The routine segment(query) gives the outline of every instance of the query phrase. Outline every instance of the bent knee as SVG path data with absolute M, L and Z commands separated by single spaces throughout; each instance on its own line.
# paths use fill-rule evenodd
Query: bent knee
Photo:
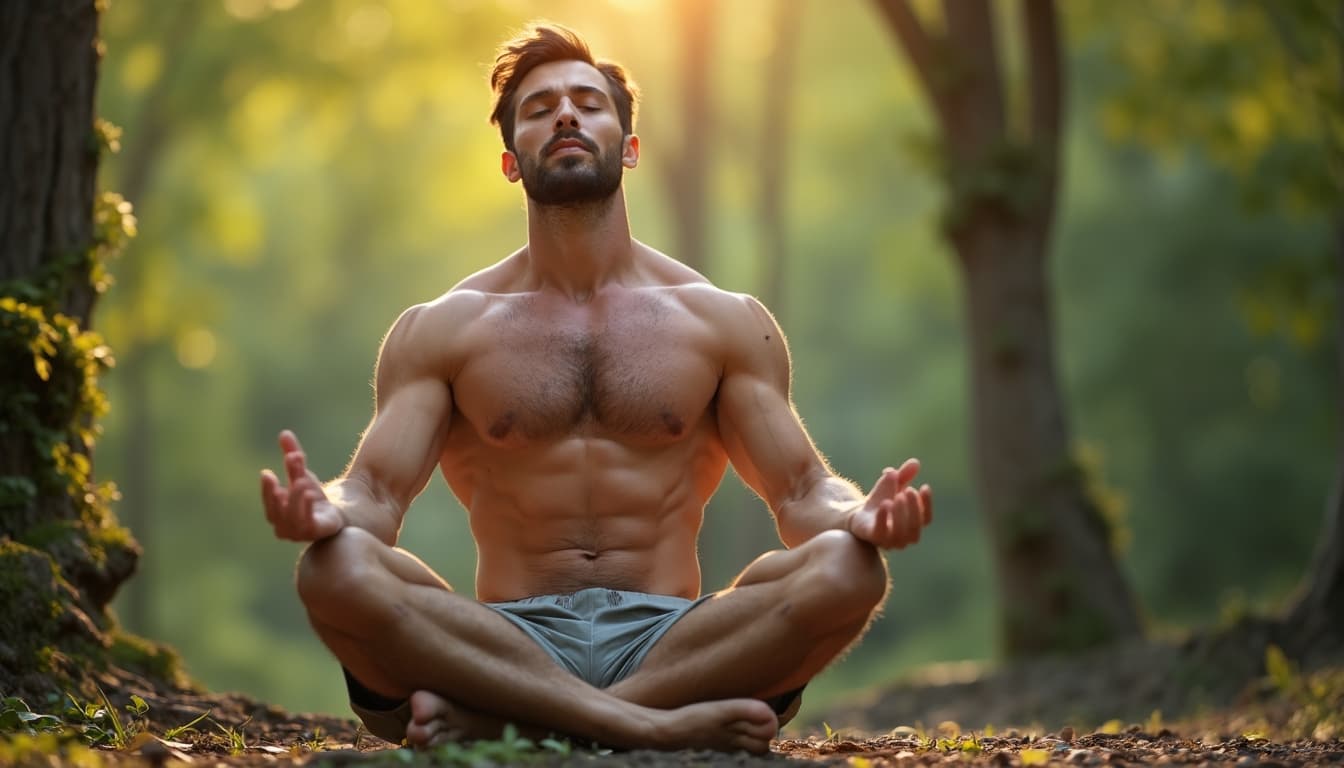
M 375 571 L 381 569 L 379 562 L 379 549 L 387 546 L 368 531 L 355 527 L 346 527 L 334 535 L 309 545 L 299 559 L 296 576 L 296 584 L 300 599 L 311 614 L 325 615 L 332 606 L 341 605 L 348 606 L 349 602 L 368 586 Z
M 840 606 L 850 607 L 855 614 L 873 612 L 886 596 L 888 585 L 888 576 L 884 560 L 876 547 L 859 539 L 847 531 L 831 530 L 819 534 L 803 545 L 811 550 L 808 554 L 806 583 L 833 610 Z

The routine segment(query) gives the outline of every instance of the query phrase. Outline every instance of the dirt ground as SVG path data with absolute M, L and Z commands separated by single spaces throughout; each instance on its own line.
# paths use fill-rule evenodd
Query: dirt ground
M 843 726 L 838 733 L 778 739 L 768 755 L 641 751 L 612 752 L 567 745 L 493 742 L 414 753 L 371 737 L 351 719 L 290 713 L 243 696 L 160 690 L 126 672 L 98 681 L 120 707 L 135 693 L 148 703 L 138 737 L 127 750 L 86 749 L 76 740 L 38 742 L 17 734 L 0 735 L 0 765 L 35 766 L 296 766 L 511 765 L 660 768 L 665 765 L 698 767 L 826 765 L 859 768 L 953 763 L 970 766 L 1121 765 L 1344 766 L 1344 665 L 1327 669 L 1328 678 L 1296 672 L 1288 682 L 1267 680 L 1262 662 L 1248 661 L 1263 650 L 1239 640 L 1236 654 L 1199 648 L 1142 644 L 1072 659 L 1041 660 L 988 670 L 962 666 L 932 668 L 827 712 L 825 721 Z M 168 730 L 209 713 L 192 731 L 164 738 Z
M 700 751 L 660 752 L 649 751 L 609 752 L 575 748 L 567 755 L 547 749 L 516 749 L 455 747 L 435 752 L 411 752 L 366 735 L 352 720 L 320 716 L 297 716 L 239 696 L 179 695 L 152 699 L 148 733 L 160 734 L 173 723 L 180 724 L 207 710 L 218 727 L 205 727 L 171 741 L 142 737 L 140 746 L 126 751 L 97 750 L 101 764 L 114 768 L 133 765 L 244 766 L 365 766 L 510 765 L 662 768 L 666 766 L 709 768 L 810 765 L 869 767 L 950 764 L 973 766 L 1077 766 L 1178 765 L 1283 766 L 1344 765 L 1344 738 L 1276 740 L 1254 735 L 1217 733 L 1217 727 L 1239 727 L 1235 716 L 1213 716 L 1187 726 L 1191 732 L 1163 728 L 1154 734 L 1135 724 L 1116 733 L 1079 733 L 1069 726 L 1046 734 L 1021 730 L 966 732 L 944 726 L 925 734 L 907 726 L 882 735 L 838 734 L 778 740 L 769 755 L 723 754 Z M 19 766 L 90 765 L 87 753 L 71 751 L 65 755 L 35 755 L 14 761 Z M 242 731 L 245 747 L 232 746 L 220 727 Z M 1194 730 L 1211 729 L 1208 734 L 1195 735 Z

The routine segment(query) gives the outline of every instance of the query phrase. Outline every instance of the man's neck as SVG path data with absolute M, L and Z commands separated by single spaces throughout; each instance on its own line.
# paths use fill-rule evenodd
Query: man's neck
M 542 285 L 552 287 L 581 303 L 588 301 L 599 288 L 627 269 L 633 261 L 634 245 L 630 232 L 623 190 L 619 190 L 606 200 L 570 206 L 540 205 L 528 198 L 528 256 L 533 273 Z

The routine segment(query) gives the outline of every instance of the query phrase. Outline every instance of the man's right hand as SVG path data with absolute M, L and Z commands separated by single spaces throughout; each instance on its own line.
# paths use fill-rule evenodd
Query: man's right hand
M 305 455 L 293 431 L 285 430 L 280 433 L 279 442 L 289 483 L 288 489 L 282 485 L 274 472 L 268 469 L 261 471 L 261 493 L 267 519 L 272 525 L 277 538 L 301 542 L 319 540 L 338 533 L 346 524 L 340 510 L 330 502 L 318 477 L 307 468 Z

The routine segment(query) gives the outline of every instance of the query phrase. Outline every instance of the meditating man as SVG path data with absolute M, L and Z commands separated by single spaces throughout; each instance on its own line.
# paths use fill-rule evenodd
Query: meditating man
M 932 516 L 930 488 L 911 486 L 920 465 L 913 459 L 883 472 L 867 494 L 833 473 L 811 442 L 790 402 L 790 356 L 775 320 L 754 298 L 714 288 L 703 276 L 631 237 L 622 185 L 623 169 L 637 166 L 640 146 L 633 129 L 637 90 L 620 65 L 594 60 L 584 40 L 563 27 L 539 25 L 503 46 L 493 69 L 494 113 L 503 138 L 502 174 L 527 193 L 528 239 L 523 247 L 434 300 L 406 310 L 387 333 L 377 360 L 375 413 L 344 475 L 324 485 L 310 469 L 294 433 L 280 433 L 287 484 L 267 469 L 260 479 L 265 512 L 278 538 L 309 543 L 297 569 L 297 589 L 318 635 L 344 666 L 353 707 L 374 734 L 415 745 L 497 735 L 505 722 L 618 747 L 767 751 L 781 721 L 796 712 L 802 687 L 862 634 L 888 591 L 883 551 L 915 543 Z M 763 554 L 722 591 L 702 596 L 697 544 L 704 508 L 729 463 L 768 504 L 786 549 Z M 466 509 L 478 552 L 475 600 L 459 594 L 419 559 L 396 546 L 404 513 L 437 466 Z

